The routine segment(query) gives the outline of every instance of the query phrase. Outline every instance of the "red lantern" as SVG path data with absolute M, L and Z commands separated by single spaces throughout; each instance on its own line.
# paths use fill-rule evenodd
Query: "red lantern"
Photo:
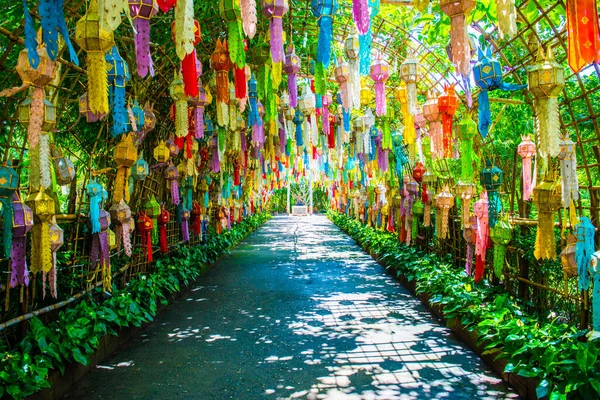
M 452 158 L 452 143 L 453 139 L 452 134 L 453 116 L 458 108 L 458 97 L 455 92 L 454 85 L 445 86 L 445 92 L 438 97 L 438 107 L 442 117 L 443 137 L 443 153 L 445 158 Z
M 216 81 L 217 85 L 216 90 L 216 94 L 217 102 L 228 104 L 229 102 L 229 87 L 228 74 L 233 65 L 230 59 L 226 40 L 217 39 L 215 50 L 211 56 L 211 63 L 212 67 L 216 72 Z
M 198 96 L 198 80 L 197 61 L 196 50 L 194 49 L 191 53 L 187 54 L 182 60 L 182 71 L 185 93 L 187 96 L 194 97 Z M 198 21 L 194 20 L 194 38 L 193 45 L 195 46 L 201 41 L 201 29 Z M 176 41 L 175 25 L 175 21 L 173 21 L 171 26 L 172 30 L 172 35 L 173 41 Z
M 414 168 L 413 169 L 413 175 L 412 173 L 413 178 L 416 182 L 421 183 L 423 179 L 423 176 L 427 170 L 421 162 L 417 162 Z

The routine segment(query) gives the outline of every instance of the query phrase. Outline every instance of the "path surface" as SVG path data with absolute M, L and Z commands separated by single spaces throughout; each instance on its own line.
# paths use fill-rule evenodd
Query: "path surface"
M 481 360 L 446 329 L 435 322 L 425 308 L 334 225 L 323 216 L 307 217 L 276 217 L 252 235 L 200 279 L 201 284 L 175 302 L 143 333 L 142 338 L 107 362 L 94 369 L 69 398 L 86 399 L 261 399 L 297 398 L 318 399 L 494 399 L 515 397 Z

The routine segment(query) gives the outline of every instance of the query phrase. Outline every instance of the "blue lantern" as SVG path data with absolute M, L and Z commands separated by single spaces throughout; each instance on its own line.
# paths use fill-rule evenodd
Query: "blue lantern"
M 128 114 L 125 103 L 125 86 L 130 77 L 129 69 L 128 65 L 120 55 L 116 46 L 113 46 L 110 51 L 106 54 L 105 58 L 107 65 L 107 69 L 109 92 L 109 97 L 112 108 L 112 114 L 113 122 L 111 130 L 111 134 L 116 137 L 125 133 L 128 131 Z

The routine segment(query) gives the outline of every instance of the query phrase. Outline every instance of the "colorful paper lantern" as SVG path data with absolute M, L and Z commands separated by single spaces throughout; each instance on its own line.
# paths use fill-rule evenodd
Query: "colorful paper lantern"
M 436 96 L 431 92 L 427 92 L 427 100 L 423 106 L 423 114 L 425 118 L 429 123 L 429 136 L 431 140 L 431 154 L 434 159 L 443 158 L 444 151 L 443 146 L 443 130 L 441 120 L 441 114 L 439 109 L 438 100 Z
M 485 49 L 481 48 L 478 49 L 478 60 L 473 69 L 473 73 L 476 85 L 480 88 L 478 99 L 479 127 L 480 134 L 483 138 L 487 137 L 491 123 L 491 115 L 489 101 L 489 91 L 493 91 L 498 89 L 502 90 L 513 91 L 525 88 L 526 85 L 511 84 L 503 81 L 502 68 L 497 58 L 493 57 L 491 45 Z
M 575 235 L 577 239 L 575 258 L 577 264 L 578 274 L 578 288 L 580 291 L 589 289 L 590 285 L 590 279 L 588 270 L 595 248 L 595 244 L 594 239 L 596 230 L 588 217 L 581 217 L 580 223 L 575 226 Z
M 359 51 L 360 51 L 358 35 L 354 27 L 351 27 L 350 33 L 344 42 L 344 51 L 349 61 L 348 67 L 349 69 L 349 90 L 352 108 L 356 109 L 360 109 L 360 82 L 359 59 Z
M 237 65 L 240 68 L 245 65 L 245 58 L 241 19 L 242 18 L 239 0 L 219 0 L 219 13 L 228 25 L 228 34 L 229 56 L 232 63 Z
M 125 198 L 125 202 L 129 202 L 129 195 L 130 193 L 128 184 L 131 171 L 131 168 L 138 158 L 137 149 L 133 143 L 132 134 L 122 135 L 121 141 L 116 146 L 113 152 L 113 157 L 117 166 L 117 172 L 113 194 L 113 203 L 117 203 Z
M 417 89 L 416 85 L 422 76 L 421 66 L 419 60 L 410 49 L 407 58 L 402 63 L 399 71 L 402 81 L 406 84 L 407 92 L 407 99 L 408 113 L 413 116 L 417 114 Z
M 454 196 L 450 193 L 447 185 L 445 185 L 442 190 L 435 198 L 436 204 L 441 213 L 440 217 L 441 221 L 441 228 L 437 236 L 442 239 L 449 238 L 449 211 L 454 205 L 455 201 Z
M 492 228 L 490 230 L 490 237 L 494 244 L 494 261 L 493 266 L 496 277 L 500 279 L 503 277 L 503 272 L 508 243 L 509 244 L 512 239 L 512 235 L 513 229 L 507 218 L 509 217 L 504 217 Z
M 98 4 L 97 0 L 91 0 L 86 13 L 76 24 L 75 33 L 75 41 L 83 50 L 87 52 L 87 66 L 88 94 L 91 111 L 100 114 L 108 114 L 107 68 L 105 58 L 105 53 L 109 51 L 114 45 L 114 40 L 113 33 L 103 27 L 98 14 Z
M 243 28 L 244 32 L 250 39 L 254 38 L 256 31 L 257 18 L 256 11 L 257 9 L 256 0 L 240 0 L 240 6 L 243 24 Z
M 377 53 L 375 60 L 370 67 L 370 77 L 375 82 L 376 104 L 376 114 L 381 117 L 386 114 L 387 107 L 387 103 L 385 89 L 385 84 L 390 75 L 390 68 L 388 63 L 383 58 L 382 53 Z
M 11 258 L 10 266 L 11 270 L 10 285 L 12 289 L 18 285 L 29 286 L 29 272 L 27 268 L 26 255 L 26 246 L 27 244 L 26 235 L 34 225 L 33 212 L 21 199 L 18 190 L 12 193 L 12 207 L 13 211 L 12 228 L 12 246 L 10 258 Z
M 132 215 L 129 207 L 122 198 L 118 203 L 113 204 L 110 210 L 111 219 L 115 225 L 116 243 L 116 248 L 119 252 L 122 244 L 126 256 L 131 257 L 132 255 L 132 251 L 131 232 L 135 225 L 132 220 Z
M 503 183 L 503 171 L 494 164 L 491 159 L 485 159 L 486 167 L 480 172 L 480 184 L 487 190 L 489 209 L 489 225 L 492 229 L 497 221 L 497 216 L 501 210 L 501 206 L 500 197 L 498 191 Z
M 453 154 L 452 148 L 453 140 L 452 130 L 453 128 L 453 117 L 457 110 L 459 105 L 459 99 L 455 92 L 454 85 L 449 85 L 445 87 L 445 92 L 438 97 L 438 107 L 442 118 L 443 138 L 443 154 L 444 158 L 451 158 Z
M 575 143 L 568 137 L 564 137 L 560 143 L 560 152 L 558 155 L 561 167 L 561 182 L 562 206 L 565 208 L 571 207 L 573 202 L 579 201 L 579 188 L 577 172 L 577 161 L 575 147 Z
M 471 182 L 473 179 L 473 163 L 475 158 L 475 154 L 473 148 L 473 140 L 477 132 L 477 126 L 470 116 L 471 115 L 465 115 L 457 126 L 457 135 L 461 142 L 461 179 L 465 182 Z
M 289 44 L 287 50 L 285 57 L 284 70 L 288 77 L 289 105 L 293 108 L 297 107 L 298 100 L 297 79 L 297 74 L 301 68 L 301 62 L 300 58 L 296 55 L 294 46 L 291 44 Z
M 561 206 L 561 188 L 560 183 L 556 181 L 553 170 L 550 170 L 546 175 L 543 181 L 533 189 L 533 200 L 539 212 L 538 221 L 538 227 L 534 255 L 538 259 L 549 259 L 554 260 L 556 257 L 556 246 L 554 238 L 554 227 L 555 213 Z
M 479 200 L 474 203 L 474 212 L 476 219 L 477 225 L 475 247 L 476 245 L 476 266 L 474 279 L 475 283 L 479 283 L 483 279 L 485 267 L 485 263 L 488 244 L 489 232 L 489 205 L 487 192 L 484 191 L 481 195 Z
M 116 46 L 113 46 L 105 56 L 105 60 L 107 67 L 108 85 L 110 101 L 112 108 L 111 113 L 113 121 L 111 129 L 111 134 L 116 137 L 127 132 L 128 128 L 129 117 L 125 102 L 126 84 L 130 77 L 129 69 L 128 65 L 120 55 Z
M 454 188 L 456 196 L 460 198 L 462 203 L 462 208 L 461 215 L 463 228 L 469 225 L 471 216 L 470 209 L 470 203 L 471 199 L 475 196 L 476 192 L 476 188 L 474 184 L 465 182 L 459 181 Z
M 524 135 L 526 136 L 522 136 L 522 140 L 518 146 L 517 152 L 521 156 L 522 160 L 522 168 L 523 190 L 522 197 L 524 201 L 529 201 L 533 192 L 532 181 L 532 159 L 536 154 L 536 148 L 535 144 L 528 135 Z
M 329 66 L 331 51 L 331 42 L 333 34 L 333 18 L 337 12 L 338 4 L 337 0 L 312 0 L 312 12 L 317 20 L 317 24 L 319 28 L 319 34 L 316 58 L 317 63 L 321 63 L 326 70 Z
M 515 3 L 515 0 L 496 0 L 496 12 L 498 20 L 498 29 L 501 37 L 507 36 L 514 37 L 517 33 L 517 27 L 516 23 L 517 19 L 517 15 Z
M 143 78 L 149 73 L 154 77 L 154 70 L 152 58 L 150 50 L 150 19 L 158 13 L 158 4 L 156 0 L 128 0 L 130 13 L 133 20 L 135 43 L 137 74 Z
M 227 112 L 226 108 L 229 101 L 229 83 L 228 74 L 233 66 L 229 57 L 229 53 L 227 47 L 227 42 L 217 39 L 215 50 L 211 56 L 211 63 L 212 67 L 216 72 L 216 82 L 217 118 L 219 126 L 224 126 L 226 123 L 224 119 Z
M 534 97 L 534 105 L 537 123 L 537 129 L 539 137 L 538 151 L 543 158 L 549 155 L 553 157 L 557 157 L 560 151 L 560 128 L 558 104 L 558 96 L 562 91 L 565 84 L 563 67 L 554 59 L 552 49 L 549 45 L 545 55 L 541 46 L 540 46 L 535 63 L 527 72 L 529 89 Z
M 440 8 L 451 20 L 451 25 L 450 34 L 452 53 L 452 61 L 455 66 L 456 72 L 466 78 L 470 73 L 471 49 L 469 37 L 467 30 L 466 14 L 469 14 L 476 4 L 476 0 L 440 0 Z

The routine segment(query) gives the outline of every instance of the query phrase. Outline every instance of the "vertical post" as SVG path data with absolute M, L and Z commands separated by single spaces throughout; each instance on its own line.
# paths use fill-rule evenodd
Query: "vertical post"
M 290 215 L 291 211 L 290 202 L 291 190 L 291 186 L 289 178 L 288 177 L 287 188 L 287 214 Z
M 309 176 L 309 214 L 312 214 L 313 212 L 313 180 L 312 173 L 310 173 Z

